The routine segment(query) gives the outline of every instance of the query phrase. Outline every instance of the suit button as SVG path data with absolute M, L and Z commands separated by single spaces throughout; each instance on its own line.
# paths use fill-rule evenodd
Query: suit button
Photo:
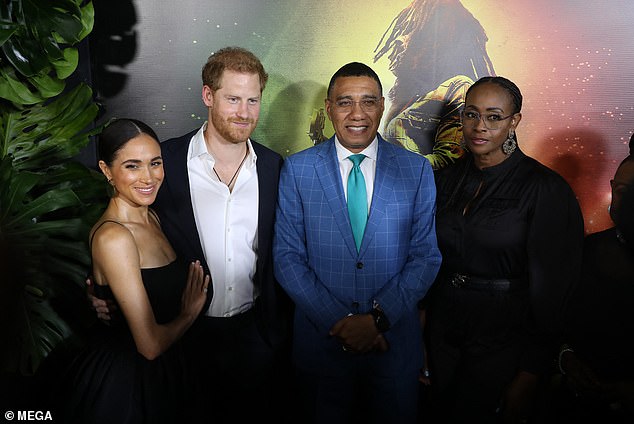
M 363 265 L 364 266 L 362 262 L 358 262 L 356 265 L 356 268 L 359 269 L 363 269 Z

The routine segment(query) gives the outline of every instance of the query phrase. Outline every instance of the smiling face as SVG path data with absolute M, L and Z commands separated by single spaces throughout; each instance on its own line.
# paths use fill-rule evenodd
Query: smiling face
M 203 100 L 208 109 L 208 125 L 207 130 L 212 139 L 235 144 L 245 142 L 250 136 L 258 123 L 261 100 L 261 88 L 259 75 L 255 73 L 242 73 L 229 70 L 225 70 L 222 75 L 219 89 L 215 91 L 205 84 L 202 91 Z
M 337 78 L 333 86 L 329 97 L 325 103 L 326 111 L 332 123 L 339 142 L 347 149 L 354 153 L 360 152 L 368 146 L 376 136 L 384 108 L 384 99 L 381 95 L 380 88 L 375 80 L 367 76 L 349 76 Z
M 502 150 L 502 145 L 511 132 L 515 130 L 521 118 L 521 113 L 514 113 L 514 106 L 511 95 L 500 85 L 491 83 L 485 83 L 471 89 L 465 100 L 464 114 L 481 115 L 483 119 L 471 121 L 463 120 L 463 136 L 467 149 L 473 153 L 476 164 L 480 168 L 499 164 L 507 157 Z M 499 128 L 492 130 L 487 128 L 482 120 L 495 118 L 496 114 L 500 119 L 512 115 L 507 119 L 503 119 Z
M 163 162 L 161 156 L 160 144 L 152 136 L 142 133 L 126 142 L 117 152 L 109 167 L 103 160 L 99 161 L 99 166 L 104 174 L 112 183 L 116 190 L 114 197 L 134 206 L 147 206 L 153 203 L 164 178 Z

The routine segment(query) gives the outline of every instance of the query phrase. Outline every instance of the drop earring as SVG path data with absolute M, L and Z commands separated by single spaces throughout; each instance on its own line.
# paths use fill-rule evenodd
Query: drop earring
M 513 130 L 510 130 L 507 138 L 504 142 L 502 146 L 502 150 L 505 155 L 510 155 L 516 150 L 517 146 L 517 142 L 514 137 L 515 137 L 514 132 Z
M 109 198 L 110 197 L 114 197 L 114 196 L 117 192 L 117 190 L 115 184 L 112 179 L 108 179 L 107 181 L 109 186 L 107 191 L 108 191 Z

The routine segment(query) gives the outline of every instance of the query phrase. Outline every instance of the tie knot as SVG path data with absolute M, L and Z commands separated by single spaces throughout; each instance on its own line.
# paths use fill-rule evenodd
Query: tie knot
M 352 161 L 354 167 L 358 167 L 363 160 L 364 160 L 366 156 L 363 154 L 356 154 L 348 156 L 348 159 Z

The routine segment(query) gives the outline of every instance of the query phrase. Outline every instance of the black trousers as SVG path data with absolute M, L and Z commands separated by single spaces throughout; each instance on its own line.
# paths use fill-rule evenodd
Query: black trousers
M 194 378 L 190 395 L 192 402 L 188 412 L 192 422 L 234 423 L 251 422 L 255 419 L 271 419 L 276 422 L 289 422 L 288 413 L 293 404 L 287 405 L 291 367 L 288 353 L 284 350 L 271 347 L 263 337 L 256 323 L 256 316 L 253 309 L 242 314 L 227 318 L 205 317 L 198 320 L 187 333 L 184 339 L 187 355 L 191 360 L 189 367 Z
M 505 390 L 517 372 L 520 358 L 524 347 L 526 330 L 524 326 L 528 302 L 527 290 L 510 292 L 486 291 L 452 287 L 448 285 L 434 291 L 427 305 L 426 328 L 426 341 L 432 381 L 423 411 L 430 419 L 426 422 L 453 423 L 495 423 L 498 418 L 497 410 Z

